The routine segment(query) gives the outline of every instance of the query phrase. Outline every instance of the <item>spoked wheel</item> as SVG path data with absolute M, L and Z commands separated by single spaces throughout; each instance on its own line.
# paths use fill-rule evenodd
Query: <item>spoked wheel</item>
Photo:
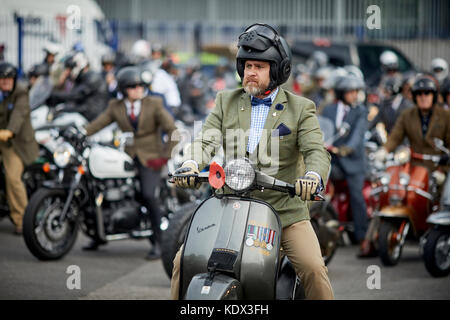
M 439 229 L 433 229 L 428 236 L 424 248 L 424 252 L 423 256 L 426 268 L 429 273 L 434 277 L 442 277 L 447 276 L 450 272 L 450 234 L 448 230 L 447 231 Z
M 383 264 L 387 266 L 392 266 L 396 265 L 399 261 L 404 244 L 407 233 L 409 229 L 409 222 L 405 220 L 400 221 L 402 222 L 394 221 L 385 221 L 387 220 L 381 222 L 380 226 L 378 242 L 379 248 L 379 253 Z
M 73 203 L 70 205 L 69 210 L 64 220 L 60 222 L 60 216 L 63 211 L 66 194 L 63 190 L 39 189 L 31 198 L 24 215 L 23 228 L 23 234 L 25 242 L 28 248 L 34 256 L 41 260 L 54 260 L 59 259 L 65 255 L 72 247 L 76 239 L 78 232 L 77 213 L 78 207 Z

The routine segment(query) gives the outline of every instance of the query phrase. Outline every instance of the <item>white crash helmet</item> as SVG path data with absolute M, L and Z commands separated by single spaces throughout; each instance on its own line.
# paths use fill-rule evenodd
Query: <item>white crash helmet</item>
M 141 40 L 136 41 L 133 45 L 131 49 L 131 55 L 134 59 L 139 60 L 136 62 L 141 62 L 145 60 L 150 58 L 151 52 L 151 46 L 149 42 L 145 40 L 141 39 Z
M 72 79 L 76 79 L 80 74 L 81 70 L 83 70 L 87 65 L 88 67 L 89 63 L 87 56 L 84 52 L 77 52 L 72 56 L 65 62 L 65 66 L 70 68 L 72 69 L 70 75 Z
M 55 42 L 47 40 L 44 44 L 43 49 L 47 54 L 58 55 L 60 52 L 61 54 L 62 49 L 61 45 Z
M 447 77 L 449 73 L 449 68 L 448 64 L 444 59 L 440 58 L 434 58 L 431 63 L 431 70 L 436 79 L 441 83 Z
M 389 50 L 385 50 L 380 56 L 380 62 L 385 69 L 390 70 L 397 70 L 399 66 L 399 63 L 397 55 L 393 52 Z

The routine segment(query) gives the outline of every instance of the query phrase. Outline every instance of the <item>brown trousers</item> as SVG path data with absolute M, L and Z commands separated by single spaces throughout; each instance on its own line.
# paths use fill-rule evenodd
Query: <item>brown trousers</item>
M 23 217 L 28 201 L 26 190 L 22 180 L 22 175 L 24 170 L 24 166 L 22 161 L 13 148 L 0 143 L 0 154 L 2 163 L 5 169 L 6 191 L 7 200 L 9 205 L 11 218 L 16 226 L 17 228 L 22 228 Z
M 317 300 L 334 299 L 333 291 L 328 276 L 328 270 L 324 263 L 317 237 L 309 220 L 303 220 L 287 227 L 283 229 L 281 236 L 281 245 L 285 254 L 286 254 L 293 265 L 297 274 L 301 280 L 305 290 L 306 299 Z M 182 246 L 174 258 L 174 264 L 171 283 L 171 298 L 175 300 L 178 299 L 180 272 L 180 265 Z

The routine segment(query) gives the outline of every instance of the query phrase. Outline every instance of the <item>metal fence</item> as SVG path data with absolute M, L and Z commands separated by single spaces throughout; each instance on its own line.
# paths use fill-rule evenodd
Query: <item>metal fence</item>
M 250 23 L 257 22 L 270 23 L 278 27 L 290 44 L 299 39 L 304 40 L 318 38 L 326 38 L 336 41 L 374 41 L 388 43 L 398 47 L 420 68 L 427 68 L 431 58 L 439 56 L 450 61 L 450 1 L 446 0 L 261 0 L 249 0 L 245 1 L 235 0 L 222 1 L 216 0 L 195 0 L 188 3 L 175 0 L 158 1 L 154 0 L 133 0 L 126 9 L 119 0 L 97 0 L 108 18 L 118 21 L 118 34 L 120 47 L 126 51 L 136 39 L 143 38 L 178 51 L 187 51 L 192 52 L 201 45 L 235 45 L 238 36 Z M 374 13 L 367 8 L 374 5 L 379 9 L 380 29 L 368 29 L 368 21 Z
M 15 62 L 20 60 L 25 70 L 43 58 L 42 46 L 47 39 L 59 40 L 67 50 L 77 41 L 84 43 L 93 63 L 98 65 L 102 52 L 93 47 L 93 43 L 106 43 L 127 53 L 135 41 L 142 38 L 169 48 L 175 51 L 194 52 L 204 45 L 227 45 L 235 46 L 238 35 L 252 22 L 266 22 L 277 26 L 288 41 L 292 43 L 298 39 L 313 39 L 319 37 L 325 37 L 334 41 L 376 41 L 392 44 L 398 47 L 420 68 L 426 68 L 433 57 L 439 56 L 450 62 L 450 1 L 446 0 L 273 0 L 193 0 L 188 2 L 175 0 L 133 0 L 129 1 L 109 0 L 96 0 L 106 14 L 107 21 L 85 21 L 82 28 L 78 30 L 68 30 L 64 25 L 64 20 L 61 16 L 49 19 L 35 17 L 31 19 L 24 18 L 21 33 L 15 17 L 0 15 L 0 44 L 6 45 L 5 58 Z M 372 5 L 376 5 L 380 11 L 380 29 L 369 29 L 367 23 L 373 13 L 366 11 Z

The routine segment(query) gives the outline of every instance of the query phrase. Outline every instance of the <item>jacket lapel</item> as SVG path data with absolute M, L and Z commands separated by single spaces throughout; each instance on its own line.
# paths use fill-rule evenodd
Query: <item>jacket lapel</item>
M 342 123 L 346 122 L 350 125 L 352 125 L 352 123 L 357 113 L 356 107 L 350 107 L 350 109 L 343 118 L 342 121 Z
M 273 103 L 270 108 L 268 115 L 266 119 L 264 127 L 265 131 L 269 136 L 270 138 L 271 133 L 271 129 L 275 129 L 275 125 L 279 124 L 277 123 L 281 115 L 285 110 L 287 107 L 287 103 L 286 105 L 287 100 L 286 96 L 283 90 L 280 88 L 278 93 Z M 283 105 L 283 108 L 280 110 L 276 110 L 276 106 L 279 104 Z
M 144 99 L 142 99 L 141 102 L 141 107 L 140 112 L 138 116 L 138 120 L 137 129 L 136 131 L 140 131 L 139 130 L 144 124 L 144 119 L 148 112 L 147 107 L 144 102 Z
M 432 141 L 432 138 L 431 140 L 430 135 L 434 126 L 436 126 L 439 121 L 439 115 L 437 115 L 438 111 L 436 107 L 434 107 L 431 117 L 429 121 L 428 129 L 426 134 L 425 139 L 426 140 Z
M 122 131 L 132 131 L 133 133 L 134 129 L 133 126 L 132 126 L 129 118 L 127 112 L 127 108 L 125 102 L 125 100 L 122 100 L 121 103 L 120 107 L 118 109 L 118 116 L 115 118 L 118 119 L 117 122 L 122 121 L 122 125 L 119 124 L 119 127 L 121 127 Z
M 251 106 L 250 97 L 247 93 L 243 92 L 240 98 L 239 102 L 237 106 L 237 110 L 239 121 L 239 128 L 242 129 L 245 134 L 246 134 L 245 139 L 245 150 L 246 150 L 248 143 L 249 135 L 249 131 L 251 123 Z

